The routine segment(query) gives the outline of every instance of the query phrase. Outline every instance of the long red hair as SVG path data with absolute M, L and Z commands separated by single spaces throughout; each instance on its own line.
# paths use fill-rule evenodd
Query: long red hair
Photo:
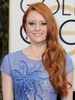
M 42 62 L 46 70 L 48 71 L 49 75 L 49 79 L 52 85 L 55 89 L 55 93 L 60 93 L 61 97 L 66 96 L 67 96 L 68 93 L 67 88 L 67 83 L 69 82 L 67 82 L 65 70 L 66 66 L 66 62 L 65 53 L 61 45 L 59 44 L 58 39 L 58 30 L 56 22 L 53 15 L 50 10 L 44 3 L 40 2 L 38 3 L 32 4 L 27 10 L 24 15 L 23 18 L 23 27 L 26 32 L 25 26 L 26 20 L 26 19 L 30 11 L 35 10 L 39 12 L 45 19 L 47 23 L 47 35 L 46 39 L 47 47 L 45 51 L 42 56 Z

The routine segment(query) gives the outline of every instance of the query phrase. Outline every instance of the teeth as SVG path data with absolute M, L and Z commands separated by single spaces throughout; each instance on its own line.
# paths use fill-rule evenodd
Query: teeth
M 35 34 L 32 35 L 36 36 L 41 36 L 43 34 L 37 34 L 39 33 Z

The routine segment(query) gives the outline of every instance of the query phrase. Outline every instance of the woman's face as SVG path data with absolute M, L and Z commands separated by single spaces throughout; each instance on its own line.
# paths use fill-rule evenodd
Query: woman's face
M 34 42 L 39 43 L 45 41 L 46 41 L 47 29 L 47 24 L 45 19 L 44 18 L 39 12 L 35 11 L 30 11 L 27 17 L 25 26 L 26 32 L 28 35 L 30 39 L 31 43 Z

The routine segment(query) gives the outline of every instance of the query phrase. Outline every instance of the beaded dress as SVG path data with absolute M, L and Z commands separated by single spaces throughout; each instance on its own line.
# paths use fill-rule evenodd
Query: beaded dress
M 54 93 L 54 89 L 51 84 L 49 80 L 49 76 L 47 71 L 45 69 L 43 65 L 41 60 L 33 60 L 27 57 L 22 51 L 23 50 L 18 50 L 20 51 L 17 51 L 13 53 L 7 54 L 4 58 L 1 65 L 1 69 L 0 70 L 11 77 L 13 81 L 14 91 L 15 96 L 15 100 L 57 100 L 57 94 Z M 72 71 L 74 70 L 73 64 L 71 59 L 67 54 L 66 56 L 66 60 L 67 64 L 66 69 L 66 75 L 67 75 Z

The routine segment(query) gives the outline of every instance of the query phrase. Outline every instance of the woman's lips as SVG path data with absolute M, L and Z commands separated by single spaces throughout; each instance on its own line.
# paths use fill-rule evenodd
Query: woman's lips
M 42 36 L 42 33 L 33 33 L 34 36 Z

